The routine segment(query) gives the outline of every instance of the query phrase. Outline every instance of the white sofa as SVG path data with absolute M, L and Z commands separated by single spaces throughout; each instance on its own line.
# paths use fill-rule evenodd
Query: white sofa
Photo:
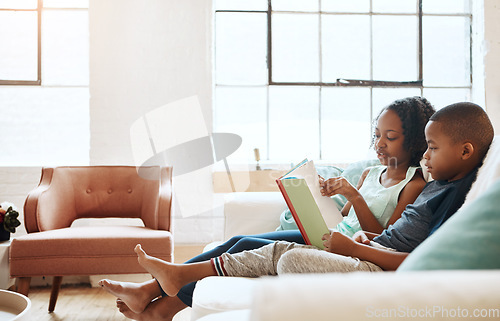
M 458 318 L 465 320 L 491 319 L 500 321 L 500 270 L 457 270 L 396 273 L 397 272 L 307 275 L 295 275 L 254 279 L 211 277 L 198 282 L 193 299 L 192 320 L 207 321 L 242 320 L 262 321 L 351 320 L 399 320 L 403 319 L 420 320 L 426 319 L 447 320 Z M 235 235 L 245 235 L 271 231 L 279 225 L 279 216 L 286 206 L 280 193 L 228 193 L 225 205 L 225 239 Z M 494 143 L 473 187 L 467 197 L 466 203 L 469 203 L 486 191 L 491 184 L 500 178 L 500 138 L 495 136 Z

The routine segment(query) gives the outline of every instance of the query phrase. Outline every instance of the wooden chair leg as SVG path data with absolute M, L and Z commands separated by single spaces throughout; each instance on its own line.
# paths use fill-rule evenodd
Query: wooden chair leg
M 17 292 L 26 296 L 28 296 L 29 292 L 30 286 L 31 277 L 19 277 L 17 281 Z
M 48 310 L 49 312 L 53 312 L 54 311 L 59 292 L 60 286 L 62 282 L 62 276 L 54 276 L 53 281 Z

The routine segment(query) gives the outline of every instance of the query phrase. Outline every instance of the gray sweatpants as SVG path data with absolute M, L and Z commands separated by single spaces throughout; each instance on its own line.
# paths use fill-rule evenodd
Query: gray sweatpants
M 368 261 L 362 261 L 356 258 L 334 254 L 317 248 L 313 246 L 305 245 L 283 241 L 277 241 L 257 249 L 233 254 L 225 253 L 221 255 L 220 259 L 225 271 L 226 276 L 257 277 L 267 275 L 273 275 L 289 273 L 323 273 L 338 272 L 342 273 L 360 271 L 372 271 L 370 272 L 383 271 L 380 267 Z

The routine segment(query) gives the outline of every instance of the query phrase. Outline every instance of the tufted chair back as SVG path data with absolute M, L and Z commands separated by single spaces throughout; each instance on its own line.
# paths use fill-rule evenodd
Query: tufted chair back
M 170 226 L 171 192 L 171 169 L 166 167 L 149 167 L 143 170 L 148 172 L 147 178 L 157 177 L 154 179 L 146 179 L 139 176 L 134 166 L 91 166 L 89 167 L 69 167 L 43 168 L 41 180 L 38 188 L 31 192 L 28 196 L 25 203 L 25 223 L 28 233 L 64 228 L 70 226 L 74 220 L 81 218 L 106 218 L 110 217 L 133 218 L 141 218 L 147 228 L 169 230 Z

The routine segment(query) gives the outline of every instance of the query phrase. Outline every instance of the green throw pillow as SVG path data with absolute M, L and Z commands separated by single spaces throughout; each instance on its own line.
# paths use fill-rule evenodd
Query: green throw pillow
M 465 208 L 461 209 L 440 228 L 411 253 L 398 269 L 398 271 L 428 270 L 471 269 L 500 269 L 500 240 L 499 236 L 500 226 L 500 180 L 497 180 L 485 193 Z

